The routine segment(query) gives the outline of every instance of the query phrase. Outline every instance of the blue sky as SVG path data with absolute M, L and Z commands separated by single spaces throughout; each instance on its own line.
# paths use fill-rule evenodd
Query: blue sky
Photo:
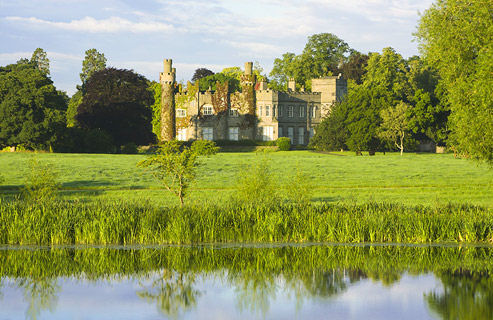
M 433 0 L 252 0 L 96 0 L 0 0 L 0 66 L 12 63 L 23 57 L 29 57 L 38 46 L 48 52 L 52 78 L 58 88 L 72 94 L 78 82 L 85 50 L 95 48 L 107 57 L 109 66 L 132 69 L 152 80 L 157 80 L 163 58 L 172 58 L 177 71 L 177 80 L 189 80 L 197 67 L 206 67 L 216 72 L 230 66 L 243 66 L 245 61 L 258 61 L 268 74 L 275 58 L 286 52 L 301 53 L 309 35 L 325 32 L 333 33 L 361 52 L 378 51 L 390 46 L 406 57 L 417 54 L 417 44 L 412 41 L 419 15 L 430 6 Z

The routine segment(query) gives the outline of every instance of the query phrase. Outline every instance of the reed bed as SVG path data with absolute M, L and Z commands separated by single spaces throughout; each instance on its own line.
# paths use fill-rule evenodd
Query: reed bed
M 252 205 L 232 204 L 219 207 L 215 206 L 158 207 L 127 202 L 93 203 L 58 201 L 36 204 L 17 200 L 0 202 L 0 244 L 25 245 L 32 244 L 43 245 L 84 244 L 90 245 L 171 244 L 244 242 L 332 242 L 351 243 L 374 242 L 417 243 L 442 242 L 493 242 L 493 213 L 491 209 L 466 205 L 450 205 L 437 207 L 409 206 L 385 203 L 349 204 L 314 204 L 300 205 L 292 204 Z

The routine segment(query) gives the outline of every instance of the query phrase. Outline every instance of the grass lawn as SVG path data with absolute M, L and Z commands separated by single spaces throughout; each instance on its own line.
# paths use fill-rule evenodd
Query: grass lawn
M 395 202 L 411 205 L 443 205 L 449 203 L 466 203 L 493 208 L 493 169 L 483 164 L 468 160 L 456 159 L 450 154 L 405 154 L 401 157 L 398 153 L 378 154 L 372 157 L 366 156 L 356 156 L 352 153 L 325 154 L 308 151 L 288 151 L 290 152 L 252 153 L 220 153 L 210 158 L 205 159 L 188 201 L 205 201 L 219 204 L 227 201 L 233 193 L 237 174 L 242 168 L 265 157 L 270 163 L 276 182 L 280 187 L 289 184 L 298 169 L 308 176 L 314 191 L 312 201 L 324 201 L 344 203 L 360 203 L 372 200 L 377 201 Z M 90 200 L 98 199 L 145 200 L 160 205 L 178 204 L 178 200 L 164 189 L 148 174 L 136 167 L 136 163 L 146 156 L 139 155 L 61 154 L 39 153 L 0 153 L 0 174 L 4 179 L 0 184 L 0 193 L 7 197 L 17 194 L 24 183 L 26 174 L 29 169 L 29 159 L 35 157 L 43 163 L 49 163 L 57 171 L 62 188 L 62 198 Z

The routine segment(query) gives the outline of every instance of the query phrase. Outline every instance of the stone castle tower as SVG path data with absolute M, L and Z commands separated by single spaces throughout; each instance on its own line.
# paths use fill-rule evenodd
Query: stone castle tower
M 176 68 L 172 68 L 172 59 L 164 59 L 164 70 L 160 73 L 161 95 L 161 141 L 170 141 L 174 139 L 176 135 L 175 101 L 176 72 Z

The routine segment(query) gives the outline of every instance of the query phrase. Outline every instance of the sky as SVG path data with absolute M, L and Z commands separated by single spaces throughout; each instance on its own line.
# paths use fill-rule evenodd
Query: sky
M 243 67 L 245 61 L 257 61 L 264 69 L 264 73 L 269 73 L 276 58 L 287 52 L 301 53 L 310 35 L 321 33 L 332 33 L 348 43 L 350 47 L 364 53 L 371 52 L 381 52 L 383 48 L 391 46 L 405 57 L 418 54 L 417 43 L 412 40 L 420 14 L 428 8 L 434 0 L 189 0 L 0 0 L 0 66 L 14 63 L 21 58 L 30 58 L 34 50 L 39 47 L 46 51 L 50 60 L 51 76 L 57 88 L 73 95 L 79 82 L 85 50 L 95 48 L 106 55 L 108 66 L 119 68 L 132 69 L 152 80 L 158 80 L 163 58 L 171 58 L 177 70 L 177 81 L 186 81 L 191 78 L 195 69 L 203 67 L 219 73 L 224 67 L 238 66 Z

